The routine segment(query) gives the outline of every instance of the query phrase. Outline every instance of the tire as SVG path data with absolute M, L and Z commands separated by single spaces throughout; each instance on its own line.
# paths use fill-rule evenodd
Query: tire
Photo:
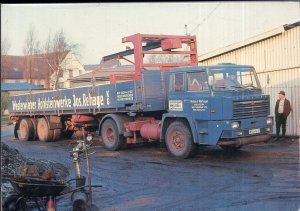
M 3 203 L 2 206 L 3 211 L 25 211 L 26 206 L 26 202 L 24 198 L 19 195 L 15 194 L 12 194 L 10 195 L 4 199 L 2 203 Z
M 225 151 L 237 151 L 243 147 L 241 146 L 232 146 L 228 145 L 230 146 L 219 146 Z
M 33 132 L 34 130 L 33 125 L 30 119 L 26 118 L 25 118 L 21 120 L 19 125 L 19 129 L 18 132 L 19 130 L 18 136 L 19 140 L 24 141 L 28 141 L 33 140 L 33 136 L 34 136 Z
M 14 127 L 14 136 L 17 140 L 19 138 L 18 135 L 19 126 L 19 122 L 16 122 L 15 126 Z
M 38 136 L 37 135 L 37 119 L 30 118 L 29 120 L 32 122 L 33 130 L 33 135 L 31 136 L 33 136 L 32 140 L 37 140 Z
M 61 137 L 61 129 L 55 129 L 53 130 L 54 134 L 53 137 L 53 141 L 59 140 Z
M 186 158 L 192 157 L 195 153 L 196 149 L 196 145 L 193 141 L 191 133 L 189 129 L 185 123 L 178 121 L 174 121 L 176 122 L 171 123 L 168 128 L 166 132 L 166 145 L 168 150 L 171 154 L 172 156 L 185 159 Z
M 54 135 L 54 131 L 49 129 L 48 120 L 45 118 L 40 118 L 39 120 L 38 118 L 37 130 L 37 134 L 40 141 L 47 142 L 53 141 Z
M 119 134 L 117 125 L 114 120 L 110 119 L 106 119 L 102 125 L 101 130 L 101 134 L 102 138 L 105 148 L 112 151 L 116 151 L 122 148 L 125 144 L 125 140 L 124 136 L 120 135 Z

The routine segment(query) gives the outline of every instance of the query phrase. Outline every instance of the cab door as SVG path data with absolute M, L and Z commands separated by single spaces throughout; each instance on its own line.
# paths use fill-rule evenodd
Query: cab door
M 186 81 L 187 87 L 185 96 L 186 96 L 185 102 L 186 106 L 186 107 L 196 120 L 210 120 L 210 100 L 209 102 L 210 96 L 210 89 L 209 89 L 207 73 L 203 70 L 198 70 L 200 71 L 187 72 L 186 75 Z
M 185 99 L 187 99 L 186 92 L 186 77 L 184 72 L 180 72 L 178 73 L 174 73 L 170 74 L 169 83 L 169 90 L 168 109 L 169 113 L 173 113 L 174 112 L 175 114 L 180 113 L 182 114 L 187 112 L 186 111 L 184 104 Z

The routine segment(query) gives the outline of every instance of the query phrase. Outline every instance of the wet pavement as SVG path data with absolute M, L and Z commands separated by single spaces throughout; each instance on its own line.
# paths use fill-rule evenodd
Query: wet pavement
M 207 146 L 199 148 L 195 158 L 183 160 L 173 158 L 168 153 L 166 149 L 162 149 L 155 145 L 137 146 L 115 152 L 105 150 L 102 144 L 99 140 L 93 144 L 96 153 L 91 156 L 90 161 L 92 184 L 97 185 L 102 185 L 102 188 L 93 188 L 93 204 L 100 210 L 252 210 L 300 210 L 299 139 L 288 139 L 262 144 L 257 144 L 243 147 L 240 151 L 234 152 L 224 151 L 216 146 Z M 13 139 L 13 126 L 2 127 L 1 141 L 16 149 L 25 156 L 37 159 L 51 160 L 62 163 L 69 168 L 71 173 L 68 179 L 74 178 L 73 163 L 69 153 L 74 145 L 71 144 L 77 139 L 62 140 L 55 142 L 44 143 L 39 141 L 23 142 Z M 71 194 L 57 197 L 57 207 L 59 211 L 71 210 Z M 82 163 L 83 171 L 85 166 L 85 159 Z

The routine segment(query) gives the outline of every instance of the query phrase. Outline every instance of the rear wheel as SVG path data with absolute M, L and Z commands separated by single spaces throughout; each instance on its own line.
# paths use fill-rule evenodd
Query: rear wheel
M 61 137 L 61 129 L 55 129 L 53 130 L 54 134 L 53 137 L 53 141 L 59 140 Z
M 19 138 L 18 135 L 19 126 L 19 122 L 17 121 L 14 127 L 14 136 L 17 140 Z
M 114 120 L 110 119 L 106 119 L 108 120 L 105 120 L 101 128 L 101 134 L 103 142 L 106 148 L 106 149 L 114 151 L 118 150 L 125 145 L 125 138 L 121 135 L 119 135 L 118 130 L 118 128 Z
M 26 141 L 33 140 L 34 132 L 33 124 L 32 123 L 30 119 L 26 118 L 25 118 L 21 120 L 19 126 L 19 131 L 18 136 L 19 140 L 24 141 Z
M 37 138 L 37 121 L 38 123 L 37 119 L 30 118 L 29 120 L 31 121 L 33 127 L 33 131 L 32 138 L 33 136 L 32 140 L 37 140 L 38 136 Z
M 48 120 L 45 118 L 40 118 L 39 120 L 38 118 L 37 131 L 38 137 L 40 141 L 48 142 L 53 141 L 54 133 L 54 131 L 49 129 Z
M 192 139 L 192 137 L 191 133 L 189 129 L 185 123 L 178 121 L 174 121 L 176 122 L 171 123 L 166 132 L 166 145 L 169 152 L 174 156 L 180 158 L 186 158 L 191 157 L 195 154 L 196 148 L 196 146 Z

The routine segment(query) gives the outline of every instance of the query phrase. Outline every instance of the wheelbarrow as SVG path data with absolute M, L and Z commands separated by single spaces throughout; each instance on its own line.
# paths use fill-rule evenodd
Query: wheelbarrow
M 15 193 L 10 195 L 3 200 L 3 211 L 17 211 L 26 210 L 34 205 L 40 211 L 56 211 L 56 202 L 55 200 L 57 196 L 61 195 L 62 191 L 68 186 L 66 182 L 54 180 L 46 180 L 36 176 L 13 176 L 11 177 L 2 178 L 9 181 L 14 189 Z
M 63 181 L 56 180 L 54 172 L 48 169 L 41 174 L 38 168 L 35 164 L 30 162 L 20 167 L 20 176 L 10 176 L 2 177 L 2 180 L 9 180 L 14 189 L 15 193 L 10 195 L 4 199 L 2 205 L 3 211 L 26 211 L 26 209 L 33 206 L 40 211 L 56 211 L 56 197 L 71 193 L 72 193 L 73 210 L 82 210 L 87 205 L 92 206 L 92 187 L 103 187 L 100 185 L 91 185 L 91 181 L 89 163 L 89 155 L 94 153 L 89 153 L 88 151 L 92 143 L 92 136 L 88 135 L 87 139 L 84 135 L 84 128 L 82 126 L 83 140 L 78 140 L 76 145 L 70 153 L 75 165 L 75 174 L 76 178 L 65 182 Z M 85 185 L 86 179 L 81 173 L 80 158 L 83 156 L 86 160 L 86 164 L 88 175 L 88 185 Z M 71 184 L 72 181 L 76 181 L 76 187 L 72 189 Z M 88 187 L 88 192 L 84 189 Z

